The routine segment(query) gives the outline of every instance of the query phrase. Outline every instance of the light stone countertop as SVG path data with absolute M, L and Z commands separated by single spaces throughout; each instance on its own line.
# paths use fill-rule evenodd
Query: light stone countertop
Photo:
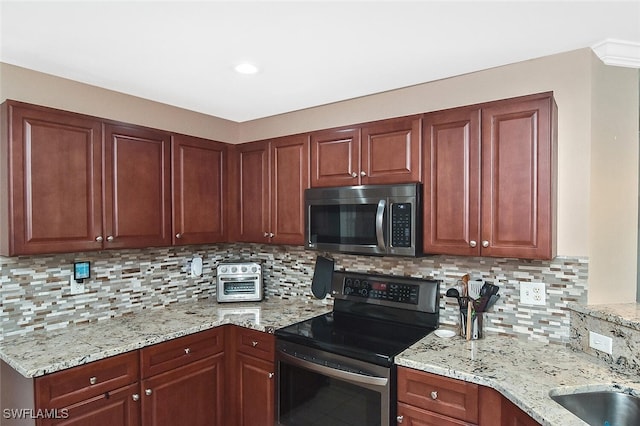
M 560 345 L 542 343 L 495 335 L 490 335 L 475 341 L 466 341 L 461 337 L 441 338 L 432 333 L 395 358 L 395 364 L 493 388 L 519 407 L 542 425 L 561 426 L 583 425 L 587 424 L 551 399 L 548 393 L 566 394 L 589 390 L 627 390 L 640 397 L 640 377 L 615 368 L 591 356 Z
M 549 398 L 549 392 L 568 393 L 590 389 L 632 389 L 635 394 L 640 395 L 640 377 L 616 370 L 609 365 L 589 355 L 558 345 L 552 345 L 495 335 L 468 342 L 459 337 L 444 339 L 432 333 L 396 357 L 396 364 L 494 388 L 543 425 L 560 426 L 586 425 L 582 421 Z M 270 331 L 330 311 L 333 305 L 320 301 L 293 301 L 273 299 L 260 302 L 221 304 L 209 301 L 180 303 L 95 322 L 69 326 L 61 329 L 34 332 L 24 336 L 7 338 L 0 343 L 0 358 L 25 377 L 31 378 L 105 358 L 225 324 L 233 324 L 261 331 Z
M 134 313 L 95 322 L 73 325 L 61 329 L 37 331 L 24 336 L 6 338 L 0 345 L 0 358 L 26 378 L 32 378 L 116 355 L 225 324 L 233 324 L 261 331 L 270 331 L 332 310 L 332 305 L 321 301 L 313 302 L 272 299 L 259 302 L 218 304 L 214 301 L 176 303 L 168 306 L 142 310 Z

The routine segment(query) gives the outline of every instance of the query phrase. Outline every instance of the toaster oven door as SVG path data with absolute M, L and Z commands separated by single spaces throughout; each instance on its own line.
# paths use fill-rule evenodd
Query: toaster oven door
M 217 293 L 217 300 L 220 302 L 243 301 L 258 301 L 262 300 L 262 287 L 258 276 L 243 276 L 225 277 L 223 276 L 218 278 Z

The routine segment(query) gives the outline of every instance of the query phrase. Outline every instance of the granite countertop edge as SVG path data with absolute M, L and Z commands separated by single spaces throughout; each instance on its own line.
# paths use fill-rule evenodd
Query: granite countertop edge
M 489 387 L 497 391 L 542 425 L 549 426 L 586 426 L 586 423 L 551 399 L 550 394 L 570 394 L 593 390 L 610 390 L 625 391 L 640 397 L 640 377 L 633 372 L 619 369 L 585 353 L 557 344 L 551 344 L 497 335 L 490 335 L 477 341 L 467 341 L 460 337 L 444 339 L 431 334 L 415 344 L 394 359 L 397 365 Z
M 328 301 L 275 299 L 256 302 L 225 304 L 208 301 L 185 302 L 149 309 L 145 309 L 118 317 L 81 324 L 74 324 L 53 330 L 38 330 L 22 336 L 6 337 L 0 344 L 0 359 L 26 378 L 34 378 L 103 359 L 227 324 L 231 324 L 269 333 L 276 329 L 330 311 L 333 305 Z
M 394 359 L 397 365 L 432 373 L 493 388 L 544 426 L 583 426 L 587 424 L 550 399 L 549 392 L 573 393 L 591 389 L 623 389 L 640 396 L 640 379 L 637 374 L 618 370 L 596 358 L 560 345 L 548 344 L 498 335 L 487 335 L 483 339 L 468 342 L 459 337 L 444 339 L 432 334 L 413 345 Z M 185 302 L 141 311 L 119 317 L 52 330 L 36 331 L 24 336 L 6 337 L 0 344 L 0 358 L 24 377 L 33 378 L 146 347 L 155 344 L 227 324 L 231 324 L 267 332 L 331 311 L 331 301 L 274 299 L 260 302 L 221 304 L 209 301 Z

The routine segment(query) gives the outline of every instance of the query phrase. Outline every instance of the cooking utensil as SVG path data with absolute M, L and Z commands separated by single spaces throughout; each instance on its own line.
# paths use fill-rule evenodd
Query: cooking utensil
M 495 294 L 491 295 L 486 305 L 485 311 L 486 310 L 487 310 L 493 306 L 496 303 L 500 296 L 499 294 Z
M 466 340 L 471 340 L 472 335 L 471 337 L 472 321 L 473 321 L 472 314 L 472 307 L 473 303 L 469 303 L 468 299 L 467 301 L 467 312 L 466 333 Z
M 463 303 L 459 292 L 456 288 L 449 288 L 446 293 L 447 298 L 448 297 L 452 297 L 457 299 L 459 307 L 461 308 L 463 307 Z
M 470 278 L 469 274 L 464 274 L 461 279 L 462 283 L 463 290 L 462 297 L 467 297 L 469 296 L 468 289 L 468 283 Z
M 469 295 L 472 299 L 477 299 L 481 297 L 481 290 L 484 284 L 484 282 L 480 280 L 476 280 L 468 283 L 468 287 Z

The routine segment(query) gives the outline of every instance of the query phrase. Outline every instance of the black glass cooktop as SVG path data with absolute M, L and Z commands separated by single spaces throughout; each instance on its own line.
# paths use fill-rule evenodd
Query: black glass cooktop
M 414 326 L 409 324 L 339 312 L 333 312 L 312 318 L 275 331 L 276 337 L 288 341 L 372 363 L 385 366 L 391 366 L 395 356 L 428 334 L 436 328 L 428 326 Z

